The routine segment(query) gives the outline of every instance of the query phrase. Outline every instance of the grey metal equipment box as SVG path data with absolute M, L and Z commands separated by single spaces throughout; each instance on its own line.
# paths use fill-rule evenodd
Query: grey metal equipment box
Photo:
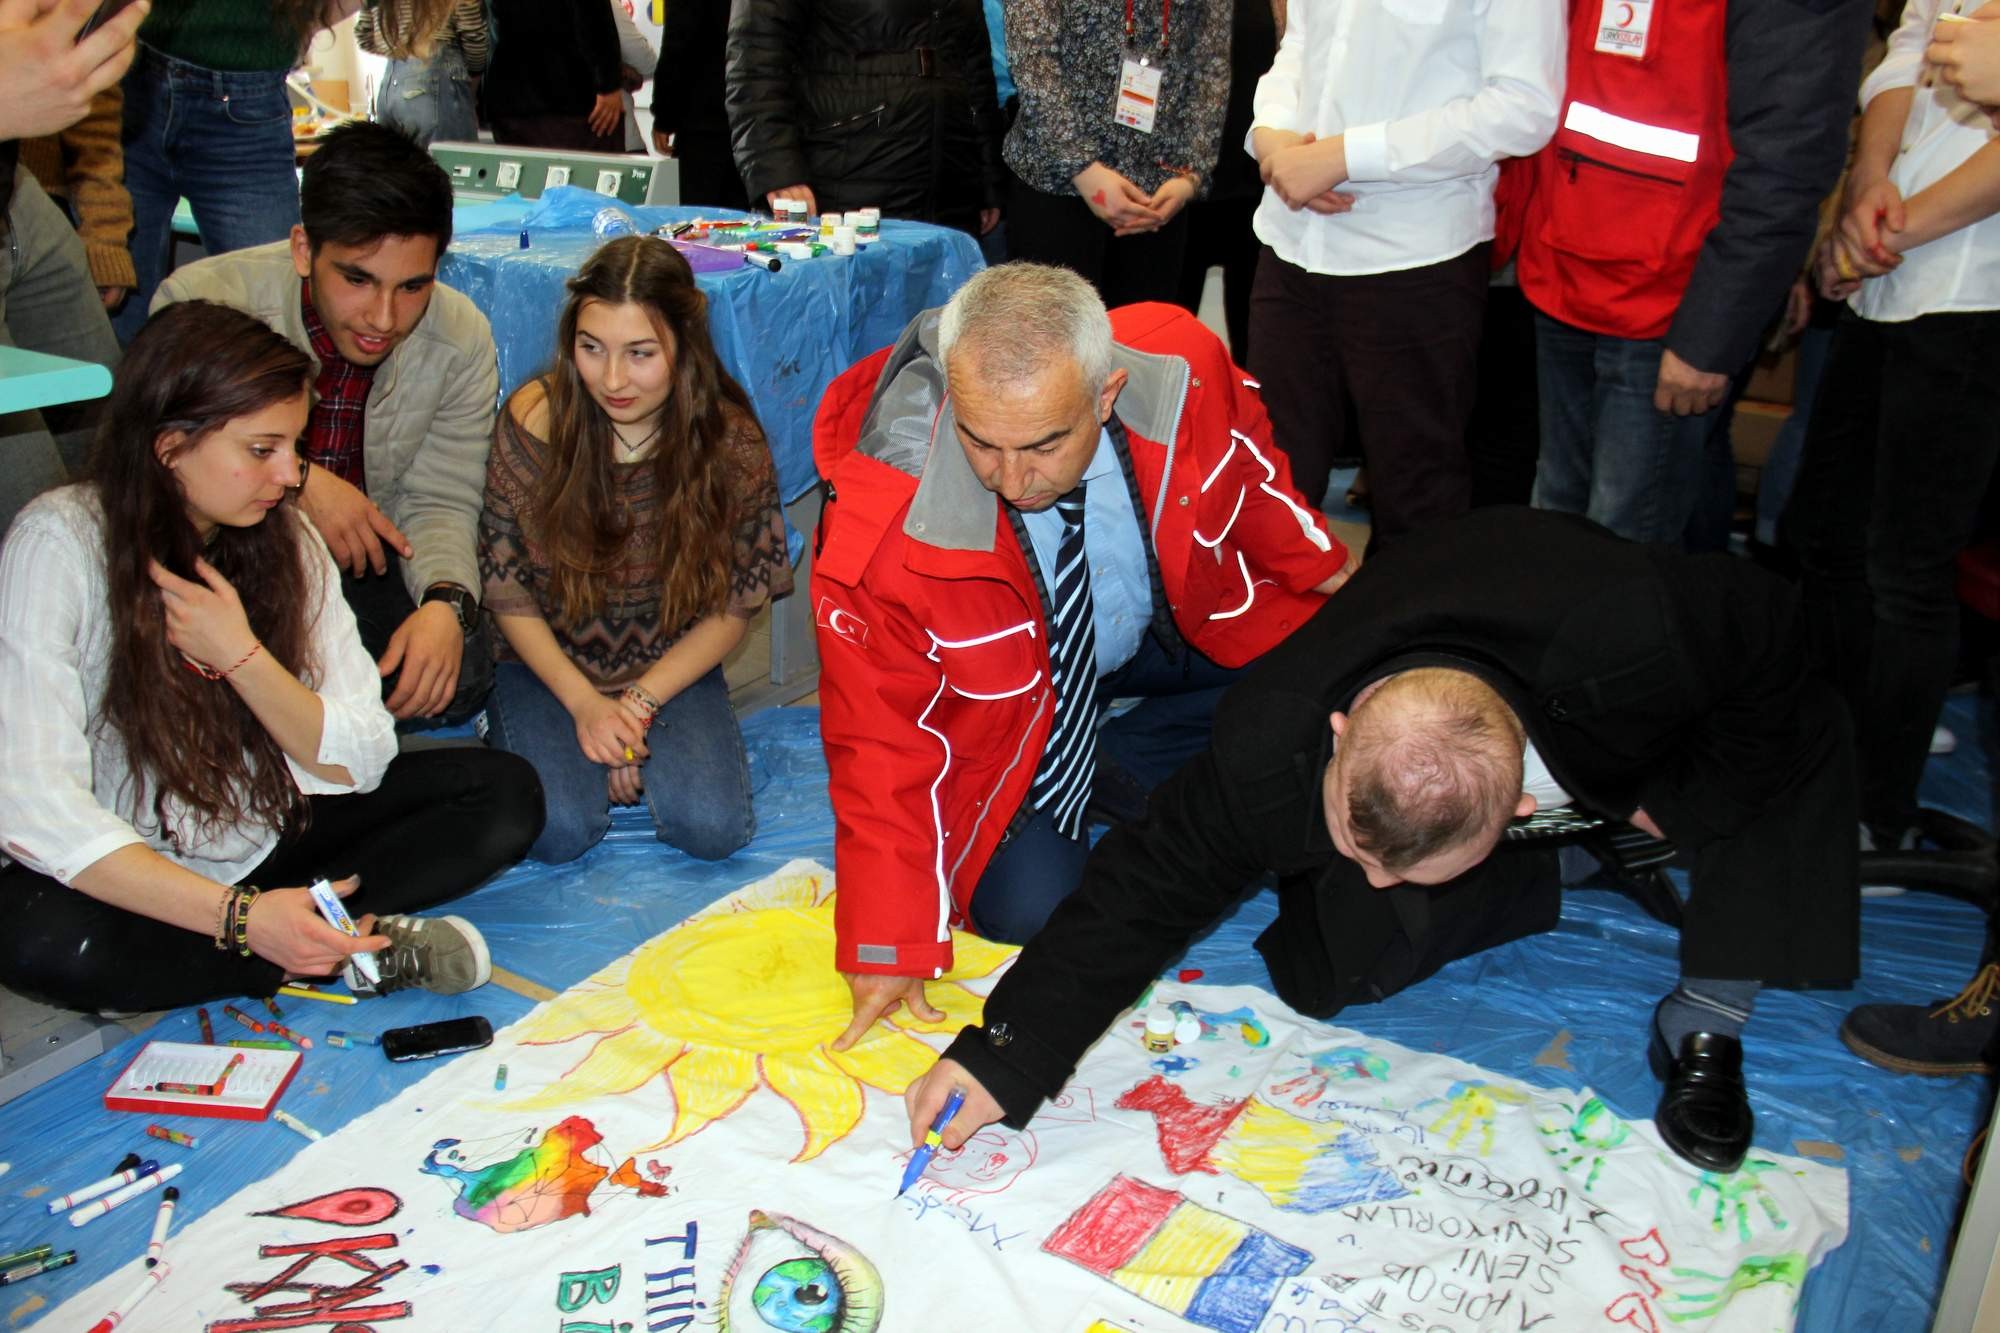
M 556 151 L 491 144 L 446 141 L 433 143 L 430 150 L 450 178 L 455 195 L 460 202 L 492 201 L 516 192 L 527 198 L 539 198 L 546 189 L 564 185 L 591 190 L 627 204 L 679 204 L 678 162 L 635 154 L 608 154 Z

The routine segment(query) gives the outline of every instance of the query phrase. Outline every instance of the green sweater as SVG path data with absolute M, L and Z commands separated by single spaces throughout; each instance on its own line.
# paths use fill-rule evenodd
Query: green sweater
M 288 71 L 299 63 L 301 39 L 271 0 L 156 0 L 138 35 L 147 46 L 160 53 L 210 69 L 226 71 Z

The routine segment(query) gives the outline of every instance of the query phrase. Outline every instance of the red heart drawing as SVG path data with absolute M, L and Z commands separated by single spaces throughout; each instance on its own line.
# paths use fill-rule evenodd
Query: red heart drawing
M 1656 1228 L 1641 1237 L 1628 1239 L 1621 1242 L 1621 1248 L 1630 1256 L 1645 1263 L 1663 1267 L 1670 1263 L 1670 1255 Z
M 1662 1287 L 1643 1270 L 1627 1265 L 1620 1265 L 1619 1272 L 1646 1290 L 1644 1294 L 1655 1300 L 1662 1294 Z
M 1627 1323 L 1648 1333 L 1658 1333 L 1658 1325 L 1646 1301 L 1637 1292 L 1626 1292 L 1605 1309 L 1605 1316 L 1614 1323 Z

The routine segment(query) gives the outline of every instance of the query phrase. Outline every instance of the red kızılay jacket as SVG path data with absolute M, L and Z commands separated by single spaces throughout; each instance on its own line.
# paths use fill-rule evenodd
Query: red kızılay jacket
M 999 500 L 980 483 L 959 443 L 936 352 L 937 311 L 920 314 L 896 344 L 849 369 L 830 386 L 816 416 L 814 458 L 830 489 L 818 531 L 810 585 L 821 664 L 822 729 L 836 822 L 838 968 L 848 971 L 935 978 L 952 966 L 951 927 L 961 924 L 980 875 L 1029 791 L 1053 718 L 1045 620 L 1035 582 Z M 1315 588 L 1341 569 L 1348 553 L 1316 510 L 1296 494 L 1252 381 L 1233 365 L 1219 340 L 1179 307 L 1146 303 L 1113 311 L 1114 363 L 1130 376 L 1117 401 L 1167 600 L 1185 641 L 1222 666 L 1246 664 L 1284 639 L 1323 603 Z

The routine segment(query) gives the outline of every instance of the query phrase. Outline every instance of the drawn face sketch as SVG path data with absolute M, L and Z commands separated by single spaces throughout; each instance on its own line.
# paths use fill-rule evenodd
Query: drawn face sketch
M 940 1151 L 935 1155 L 928 1173 L 931 1178 L 957 1194 L 991 1194 L 1006 1190 L 1035 1160 L 1039 1149 L 1033 1132 L 1016 1132 L 1001 1125 L 993 1125 L 980 1130 L 957 1151 Z

